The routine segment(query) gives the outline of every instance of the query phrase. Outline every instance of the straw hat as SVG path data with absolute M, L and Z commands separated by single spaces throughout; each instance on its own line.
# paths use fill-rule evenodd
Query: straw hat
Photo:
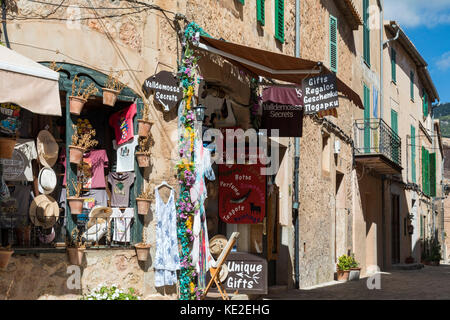
M 52 193 L 56 186 L 57 182 L 57 178 L 55 172 L 49 167 L 43 167 L 40 171 L 38 177 L 38 189 L 41 194 L 48 194 Z
M 228 241 L 228 240 L 225 236 L 218 234 L 211 238 L 209 246 L 210 246 L 210 251 L 213 256 L 219 256 L 224 248 L 225 248 Z
M 102 206 L 96 206 L 91 209 L 91 210 L 89 214 L 89 220 L 87 225 L 87 229 L 88 229 L 96 224 L 102 224 L 111 220 L 112 210 L 111 208 Z
M 40 195 L 34 198 L 30 206 L 29 211 L 30 218 L 32 222 L 35 226 L 39 226 L 45 229 L 51 228 L 56 222 L 59 216 L 59 208 L 57 203 L 55 199 L 48 195 Z
M 39 161 L 43 166 L 48 167 L 53 167 L 55 164 L 58 158 L 59 146 L 50 132 L 46 130 L 41 130 L 37 137 L 37 149 Z

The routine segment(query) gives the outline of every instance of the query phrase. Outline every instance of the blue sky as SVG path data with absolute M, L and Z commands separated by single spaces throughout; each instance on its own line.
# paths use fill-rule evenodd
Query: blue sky
M 415 45 L 428 64 L 428 68 L 440 96 L 442 103 L 450 102 L 450 0 L 385 0 L 385 20 L 395 20 L 401 25 L 405 32 Z

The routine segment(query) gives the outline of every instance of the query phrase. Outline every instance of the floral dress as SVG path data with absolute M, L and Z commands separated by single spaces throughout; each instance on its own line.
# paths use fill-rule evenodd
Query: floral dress
M 156 252 L 154 268 L 155 270 L 155 287 L 159 287 L 169 285 L 173 285 L 177 283 L 177 279 L 176 270 L 180 270 L 180 262 L 178 248 L 176 216 L 176 210 L 174 198 L 174 190 L 172 189 L 167 203 L 164 203 L 160 196 L 157 188 L 155 188 L 156 210 L 155 209 L 157 222 L 156 231 Z

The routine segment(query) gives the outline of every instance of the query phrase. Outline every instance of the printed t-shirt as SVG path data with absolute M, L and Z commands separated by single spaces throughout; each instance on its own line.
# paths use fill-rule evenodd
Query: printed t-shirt
M 137 105 L 134 103 L 127 108 L 114 114 L 109 118 L 109 122 L 110 126 L 114 128 L 116 140 L 118 145 L 120 145 L 128 141 L 134 137 L 133 124 L 133 118 L 136 114 L 137 110 Z
M 134 216 L 134 208 L 126 208 L 123 212 L 117 208 L 112 208 L 113 211 L 111 217 L 115 218 L 114 219 L 114 227 L 113 240 L 120 242 L 130 242 L 131 238 L 131 222 Z
M 123 144 L 119 146 L 117 145 L 116 140 L 113 140 L 113 146 L 117 151 L 117 159 L 116 172 L 125 172 L 134 171 L 135 159 L 135 149 L 138 144 L 138 136 L 134 136 L 134 138 Z
M 105 149 L 99 150 L 93 150 L 88 152 L 84 154 L 82 164 L 78 166 L 77 175 L 80 176 L 83 182 L 83 189 L 100 188 L 106 188 L 104 169 L 108 167 L 108 158 Z M 66 168 L 65 155 L 61 156 L 64 166 Z M 64 177 L 63 185 L 66 185 L 66 171 Z
M 130 186 L 134 183 L 135 175 L 133 172 L 123 172 L 125 173 L 117 172 L 111 172 L 108 176 L 108 182 L 112 185 L 111 192 L 111 207 L 128 207 L 129 201 Z

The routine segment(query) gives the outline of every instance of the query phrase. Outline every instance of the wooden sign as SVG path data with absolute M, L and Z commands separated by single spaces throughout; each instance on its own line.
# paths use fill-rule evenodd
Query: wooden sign
M 243 252 L 231 252 L 228 257 L 225 263 L 227 271 L 227 276 L 222 283 L 227 293 L 232 293 L 236 292 L 246 294 L 268 294 L 268 265 L 266 259 L 259 256 Z M 206 279 L 208 283 L 210 279 L 210 274 L 208 273 Z
M 176 106 L 183 96 L 183 89 L 184 88 L 180 87 L 178 79 L 176 75 L 170 72 L 166 71 L 160 71 L 160 72 L 146 79 L 143 84 L 142 89 L 144 93 L 147 98 L 153 93 L 155 102 L 159 103 L 164 107 L 164 111 L 169 111 Z
M 271 129 L 279 129 L 278 137 L 302 137 L 303 109 L 301 105 L 285 105 L 268 102 L 262 104 L 262 124 L 260 128 L 267 129 L 269 135 Z
M 303 86 L 303 96 L 304 114 L 312 114 L 331 109 L 339 107 L 337 84 L 336 83 L 336 75 L 333 73 L 325 75 L 321 75 L 304 79 L 302 84 Z

